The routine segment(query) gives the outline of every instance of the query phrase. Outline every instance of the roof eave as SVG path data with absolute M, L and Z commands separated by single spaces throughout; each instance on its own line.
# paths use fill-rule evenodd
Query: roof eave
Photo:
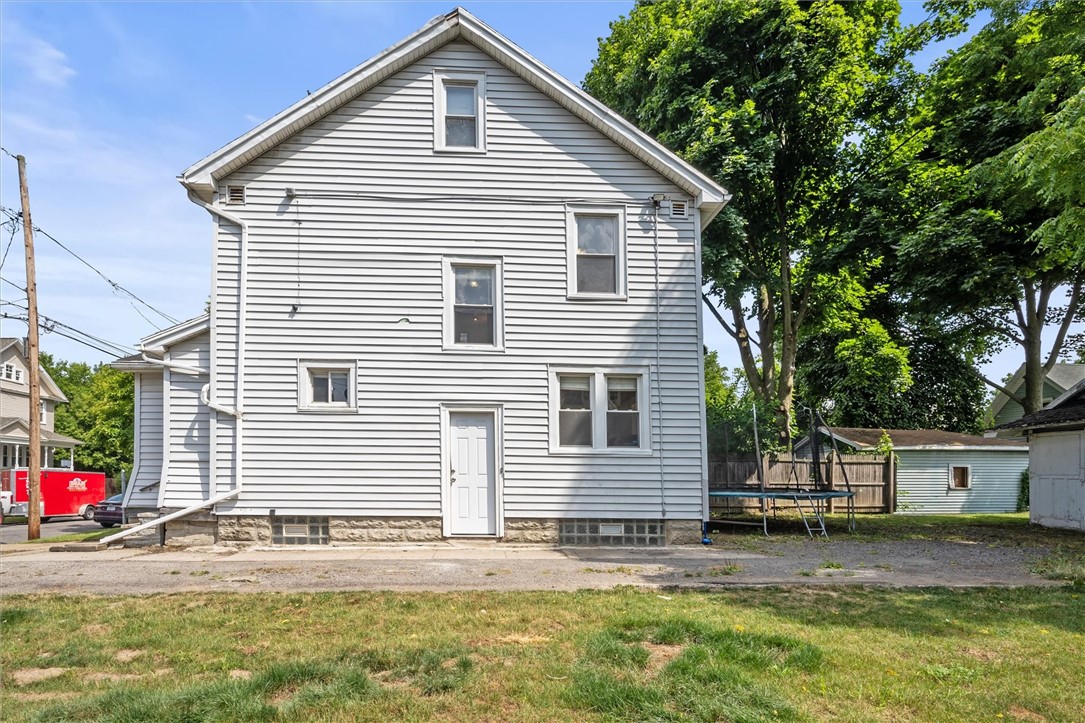
M 160 353 L 170 346 L 194 337 L 210 329 L 210 314 L 204 314 L 163 330 L 142 339 L 139 346 L 140 351 Z

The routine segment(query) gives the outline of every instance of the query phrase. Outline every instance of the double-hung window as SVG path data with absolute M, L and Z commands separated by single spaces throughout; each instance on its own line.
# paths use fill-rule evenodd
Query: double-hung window
M 551 369 L 551 452 L 597 452 L 626 453 L 649 450 L 648 429 L 648 416 L 644 411 L 647 392 L 648 369 L 567 369 Z
M 298 393 L 299 409 L 310 411 L 342 412 L 357 410 L 356 378 L 357 374 L 356 365 L 350 362 L 315 360 L 301 360 L 299 364 L 298 372 L 299 386 Z
M 485 74 L 480 72 L 434 71 L 434 146 L 436 151 L 465 152 L 484 152 L 486 144 L 485 97 Z
M 576 206 L 567 208 L 568 276 L 568 294 L 571 298 L 594 299 L 624 299 L 626 295 L 625 212 L 623 208 L 595 208 L 588 206 Z
M 502 264 L 500 259 L 488 258 L 445 258 L 444 263 L 445 311 L 444 345 L 446 349 L 460 349 L 490 351 L 501 350 L 503 345 L 502 282 Z

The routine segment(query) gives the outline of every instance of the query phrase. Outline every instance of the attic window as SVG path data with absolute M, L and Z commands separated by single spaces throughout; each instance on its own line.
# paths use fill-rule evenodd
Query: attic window
M 687 202 L 683 200 L 672 200 L 670 208 L 670 218 L 687 218 L 688 212 Z
M 436 151 L 453 152 L 486 152 L 485 73 L 449 71 L 434 71 L 434 147 Z
M 13 381 L 21 384 L 23 380 L 23 370 L 10 363 L 8 363 L 3 365 L 3 373 L 2 377 L 4 380 Z
M 243 205 L 245 202 L 245 187 L 243 186 L 232 185 L 227 187 L 226 202 L 229 205 Z

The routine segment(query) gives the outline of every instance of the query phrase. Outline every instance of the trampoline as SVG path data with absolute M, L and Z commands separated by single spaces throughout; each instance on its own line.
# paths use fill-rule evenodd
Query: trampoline
M 755 526 L 760 526 L 768 537 L 768 503 L 773 502 L 773 511 L 777 501 L 794 502 L 808 534 L 812 539 L 815 533 L 828 537 L 824 516 L 828 501 L 832 499 L 846 499 L 847 505 L 848 531 L 855 531 L 855 519 L 854 492 L 839 490 L 738 490 L 730 490 L 709 491 L 709 497 L 717 499 L 755 499 L 760 501 L 761 523 L 725 518 L 717 518 L 710 522 L 715 523 Z M 809 508 L 804 510 L 804 502 Z

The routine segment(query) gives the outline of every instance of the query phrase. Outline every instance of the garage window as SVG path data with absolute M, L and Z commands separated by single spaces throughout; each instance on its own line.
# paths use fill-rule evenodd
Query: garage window
M 950 489 L 957 490 L 966 490 L 971 488 L 971 470 L 970 466 L 959 466 L 955 465 L 950 467 L 950 476 L 949 483 Z

